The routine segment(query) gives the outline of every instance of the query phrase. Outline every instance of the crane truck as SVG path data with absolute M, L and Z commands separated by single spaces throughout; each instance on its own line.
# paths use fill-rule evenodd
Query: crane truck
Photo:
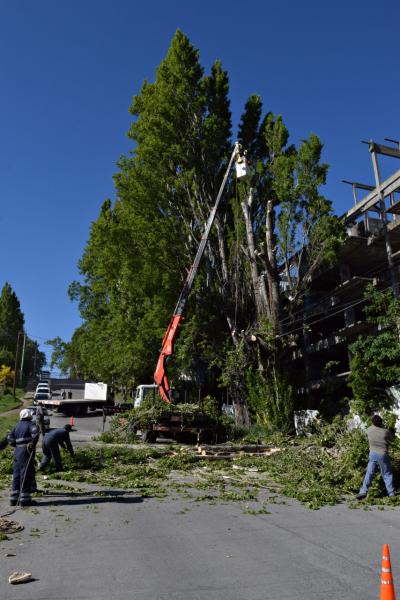
M 146 387 L 154 393 L 154 387 L 156 386 L 161 397 L 168 404 L 173 403 L 173 394 L 166 370 L 166 362 L 173 355 L 176 335 L 180 324 L 183 318 L 183 312 L 208 241 L 218 208 L 232 168 L 235 163 L 237 179 L 242 179 L 248 176 L 248 166 L 246 158 L 246 152 L 242 153 L 239 143 L 236 141 L 214 204 L 211 210 L 194 260 L 191 266 L 180 294 L 173 314 L 163 338 L 161 349 L 154 375 L 155 385 L 143 386 L 138 386 L 136 394 L 135 406 L 139 406 Z M 175 431 L 179 424 L 173 422 L 167 423 L 165 421 L 161 424 L 149 423 L 148 428 L 144 433 L 143 438 L 154 442 L 158 432 L 166 433 Z M 191 430 L 200 432 L 205 424 L 200 422 L 196 428 L 196 423 L 192 423 Z

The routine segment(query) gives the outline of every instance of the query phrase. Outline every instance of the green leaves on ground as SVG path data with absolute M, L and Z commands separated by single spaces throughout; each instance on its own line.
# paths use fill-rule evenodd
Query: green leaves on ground
M 167 446 L 127 448 L 119 446 L 109 446 L 78 448 L 74 458 L 63 456 L 65 471 L 56 474 L 51 466 L 48 472 L 51 482 L 42 482 L 42 475 L 38 474 L 39 486 L 51 488 L 55 480 L 72 482 L 94 484 L 99 492 L 112 489 L 137 490 L 142 496 L 173 496 L 177 494 L 189 500 L 212 502 L 246 502 L 246 510 L 254 511 L 265 510 L 266 505 L 282 501 L 285 496 L 299 501 L 309 508 L 314 509 L 344 501 L 352 502 L 361 485 L 368 459 L 368 445 L 366 437 L 360 430 L 348 432 L 343 421 L 337 420 L 331 425 L 321 427 L 318 432 L 308 438 L 296 439 L 281 436 L 279 450 L 268 456 L 238 456 L 231 460 L 208 461 L 199 459 L 194 450 L 188 447 Z M 367 500 L 357 506 L 389 504 L 400 505 L 400 498 L 388 499 L 380 476 L 377 476 L 371 488 Z M 10 449 L 0 453 L 0 484 L 4 487 L 10 484 L 12 469 L 12 454 Z M 400 488 L 400 441 L 396 438 L 391 449 L 396 486 Z

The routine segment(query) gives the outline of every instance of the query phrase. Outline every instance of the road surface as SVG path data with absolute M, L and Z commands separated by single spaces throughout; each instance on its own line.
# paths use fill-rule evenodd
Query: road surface
M 248 514 L 245 503 L 210 503 L 172 497 L 167 499 L 143 498 L 139 495 L 118 490 L 104 490 L 104 496 L 95 495 L 93 487 L 79 484 L 78 492 L 55 492 L 38 500 L 38 507 L 19 510 L 9 518 L 24 522 L 25 529 L 5 542 L 0 542 L 0 597 L 9 600 L 308 600 L 376 600 L 379 596 L 381 548 L 384 542 L 390 545 L 395 580 L 400 584 L 400 509 L 352 510 L 343 505 L 311 511 L 296 502 L 283 499 L 268 505 L 269 514 Z M 75 444 L 101 429 L 101 416 L 76 419 Z M 8 575 L 14 570 L 31 572 L 35 581 L 14 588 L 7 583 Z M 0 515 L 8 510 L 7 494 L 0 499 Z M 52 419 L 52 426 L 62 426 L 69 419 L 57 416 Z
M 73 430 L 70 436 L 73 444 L 83 445 L 91 440 L 94 436 L 98 436 L 103 430 L 103 419 L 101 411 L 97 411 L 93 412 L 89 412 L 87 416 L 83 417 L 74 417 L 74 421 Z M 50 416 L 50 428 L 58 428 L 62 427 L 66 424 L 71 422 L 71 417 L 68 417 L 62 414 L 52 413 Z M 110 417 L 107 417 L 104 426 L 104 430 L 108 430 Z
M 379 597 L 379 571 L 382 542 L 390 543 L 395 577 L 399 573 L 400 559 L 399 510 L 373 511 L 353 510 L 340 506 L 310 511 L 293 502 L 270 505 L 270 515 L 247 515 L 239 504 L 209 504 L 171 499 L 164 501 L 127 494 L 119 496 L 111 493 L 107 497 L 72 496 L 64 495 L 42 499 L 38 508 L 21 510 L 13 517 L 24 522 L 26 529 L 10 541 L 0 543 L 0 597 L 35 600 L 124 600 L 128 598 L 142 600 L 374 600 Z M 15 569 L 31 572 L 36 581 L 12 589 L 7 582 L 8 574 Z M 2 500 L 1 509 L 6 507 Z

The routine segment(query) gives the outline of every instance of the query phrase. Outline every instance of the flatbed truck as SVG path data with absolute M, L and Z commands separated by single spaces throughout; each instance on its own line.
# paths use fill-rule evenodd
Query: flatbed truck
M 50 399 L 41 401 L 41 403 L 49 409 L 54 411 L 63 413 L 69 416 L 85 416 L 89 410 L 101 409 L 106 406 L 112 406 L 114 402 L 108 386 L 104 383 L 100 382 L 95 383 L 91 382 L 85 383 L 83 398 L 78 398 L 68 397 L 68 391 L 64 391 L 61 395 L 54 396 Z

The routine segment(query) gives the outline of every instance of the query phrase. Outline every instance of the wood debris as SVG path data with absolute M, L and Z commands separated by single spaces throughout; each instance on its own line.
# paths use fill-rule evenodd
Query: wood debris
M 281 449 L 270 445 L 256 444 L 250 445 L 199 445 L 197 448 L 197 458 L 211 460 L 228 460 L 236 458 L 239 456 L 268 456 L 276 452 L 279 452 Z
M 22 523 L 1 518 L 0 519 L 0 532 L 4 533 L 8 533 L 10 534 L 15 533 L 24 529 L 24 525 Z
M 32 574 L 27 572 L 21 572 L 15 571 L 10 574 L 8 579 L 9 583 L 14 585 L 17 584 L 25 583 L 32 580 Z

